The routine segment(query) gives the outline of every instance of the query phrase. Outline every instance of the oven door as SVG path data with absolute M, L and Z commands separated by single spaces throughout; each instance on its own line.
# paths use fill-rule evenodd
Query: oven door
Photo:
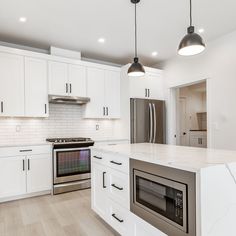
M 64 183 L 69 182 L 87 179 L 91 178 L 91 173 L 90 175 L 91 170 L 90 149 L 88 148 L 76 148 L 72 149 L 54 149 L 53 165 L 54 167 L 54 184 Z
M 149 212 L 153 215 L 163 220 L 185 232 L 187 232 L 187 205 L 186 197 L 187 185 L 164 178 L 158 176 L 134 169 L 133 175 L 134 181 L 133 189 L 134 197 L 133 195 L 134 204 Z

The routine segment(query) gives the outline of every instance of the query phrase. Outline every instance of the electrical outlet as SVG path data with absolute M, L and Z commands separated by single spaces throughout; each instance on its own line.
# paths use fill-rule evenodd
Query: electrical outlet
M 16 127 L 16 132 L 20 132 L 21 131 L 21 127 L 22 126 L 18 125 Z
M 96 124 L 96 130 L 98 131 L 100 128 L 98 124 Z

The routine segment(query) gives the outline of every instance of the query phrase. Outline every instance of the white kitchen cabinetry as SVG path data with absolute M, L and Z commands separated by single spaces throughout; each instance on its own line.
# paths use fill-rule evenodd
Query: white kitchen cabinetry
M 130 212 L 130 208 L 129 171 L 129 159 L 120 155 L 116 155 L 112 153 L 108 153 L 95 150 L 92 150 L 92 209 L 101 217 L 120 234 L 123 236 L 148 236 L 146 235 L 155 236 L 167 236 L 157 229 L 141 219 L 137 216 Z
M 50 154 L 40 154 L 36 155 L 30 155 L 26 157 L 27 159 L 27 192 L 30 193 L 38 192 L 48 190 L 51 188 L 52 182 L 52 170 L 51 166 L 52 158 Z
M 49 61 L 49 94 L 54 95 L 69 96 L 86 97 L 86 88 L 87 84 L 86 79 L 86 67 L 84 66 L 70 64 L 59 62 L 53 61 Z
M 146 72 L 145 76 L 143 77 L 130 77 L 128 78 L 130 82 L 130 97 L 133 98 L 151 99 L 164 100 L 164 89 L 162 73 L 160 72 L 153 73 Z
M 0 148 L 0 202 L 31 196 L 32 194 L 37 195 L 37 193 L 48 192 L 51 190 L 52 182 L 52 161 L 51 146 L 29 146 L 25 147 Z
M 47 61 L 45 60 L 35 58 L 25 57 L 25 116 L 32 117 L 47 117 L 48 115 L 48 90 L 47 69 Z
M 26 178 L 25 171 L 25 157 L 21 156 L 15 156 L 11 157 L 6 157 L 0 158 L 0 199 L 3 198 L 16 196 L 21 195 L 26 193 L 26 186 L 25 182 Z
M 92 100 L 86 105 L 86 109 L 85 118 L 120 118 L 120 71 L 111 71 L 98 68 L 87 67 L 87 96 Z
M 0 116 L 24 116 L 24 57 L 12 54 L 0 52 Z

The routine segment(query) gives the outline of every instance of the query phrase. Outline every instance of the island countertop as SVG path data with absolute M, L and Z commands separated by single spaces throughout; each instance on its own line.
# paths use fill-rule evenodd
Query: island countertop
M 108 145 L 104 145 L 93 147 L 94 150 L 98 150 L 106 152 L 110 152 L 118 154 L 130 158 L 148 162 L 161 165 L 179 169 L 193 172 L 197 172 L 204 168 L 212 166 L 229 164 L 230 163 L 236 163 L 236 151 L 223 150 L 200 148 L 179 146 L 158 144 L 142 143 L 138 144 L 128 144 Z

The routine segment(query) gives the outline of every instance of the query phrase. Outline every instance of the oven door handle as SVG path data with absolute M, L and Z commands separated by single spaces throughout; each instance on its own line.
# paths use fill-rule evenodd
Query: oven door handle
M 97 156 L 93 156 L 93 158 L 101 160 L 104 158 Z

